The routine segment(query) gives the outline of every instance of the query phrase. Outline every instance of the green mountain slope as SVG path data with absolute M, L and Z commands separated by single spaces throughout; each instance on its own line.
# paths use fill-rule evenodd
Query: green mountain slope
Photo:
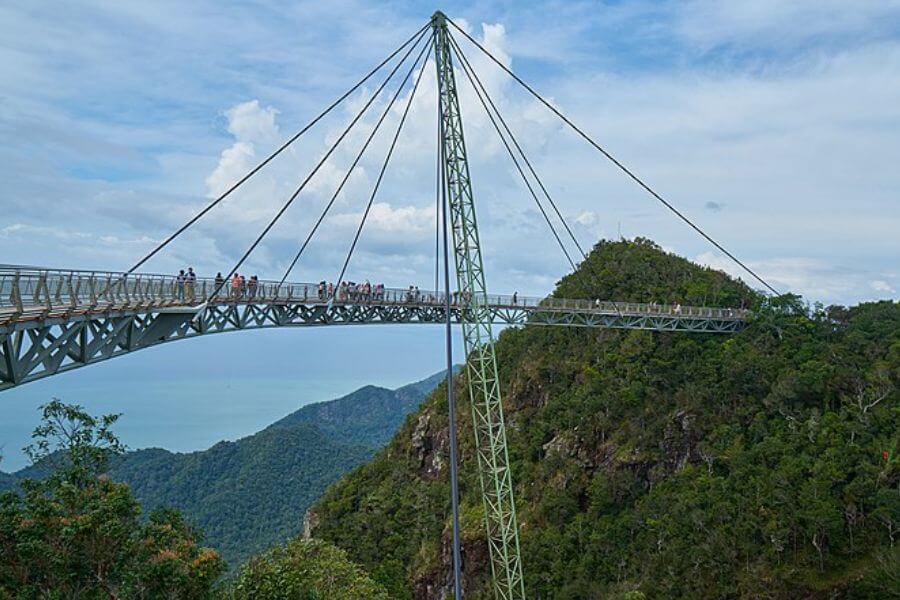
M 234 442 L 221 442 L 205 451 L 185 454 L 175 454 L 157 449 L 132 452 L 111 466 L 110 475 L 116 480 L 128 483 L 137 499 L 148 511 L 158 506 L 176 507 L 204 531 L 206 543 L 216 548 L 233 565 L 301 531 L 304 511 L 329 485 L 347 471 L 372 457 L 373 447 L 335 442 L 311 425 L 298 424 L 293 427 L 261 432 Z
M 361 388 L 339 399 L 308 405 L 272 424 L 269 428 L 291 427 L 301 423 L 314 425 L 333 440 L 370 446 L 379 448 L 388 442 L 407 415 L 417 409 L 423 400 L 445 377 L 445 370 L 420 381 L 393 390 L 371 385 Z
M 600 243 L 577 273 L 560 281 L 558 295 L 757 308 L 753 326 L 736 336 L 531 327 L 503 332 L 497 345 L 529 598 L 614 598 L 638 591 L 650 598 L 885 598 L 900 596 L 900 447 L 900 304 L 888 302 L 810 312 L 809 317 L 793 297 L 767 303 L 739 282 L 666 253 L 646 240 Z M 445 390 L 439 388 L 376 457 L 332 486 L 314 508 L 315 535 L 343 547 L 397 598 L 434 598 L 447 589 L 450 573 Z M 487 557 L 468 406 L 459 409 L 464 556 L 467 598 L 489 598 Z M 464 375 L 455 380 L 461 398 L 466 392 Z
M 221 442 L 206 450 L 189 453 L 174 453 L 161 449 L 149 449 L 130 452 L 114 459 L 110 466 L 110 477 L 128 484 L 146 512 L 160 506 L 175 507 L 204 531 L 206 544 L 216 548 L 232 567 L 301 531 L 305 512 L 327 487 L 349 470 L 365 462 L 390 438 L 410 412 L 414 411 L 444 374 L 439 373 L 422 381 L 393 390 L 374 386 L 367 386 L 339 399 L 305 406 L 260 432 L 233 442 Z M 13 487 L 17 478 L 39 478 L 45 473 L 39 464 L 0 478 L 0 490 Z

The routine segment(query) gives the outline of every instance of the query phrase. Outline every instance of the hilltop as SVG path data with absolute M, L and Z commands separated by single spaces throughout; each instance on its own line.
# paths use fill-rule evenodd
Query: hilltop
M 900 443 L 900 305 L 892 301 L 850 307 L 809 308 L 793 295 L 768 301 L 739 281 L 666 252 L 647 240 L 600 242 L 576 272 L 561 279 L 555 293 L 561 296 L 754 308 L 752 326 L 735 335 L 547 328 L 507 329 L 496 342 L 529 596 L 548 598 L 785 598 L 882 598 L 900 595 L 900 465 L 896 454 Z M 441 385 L 373 459 L 337 482 L 311 510 L 314 536 L 340 545 L 396 598 L 434 599 L 448 589 L 450 573 L 446 392 Z M 487 555 L 467 404 L 459 406 L 464 571 L 467 598 L 489 598 Z M 466 398 L 465 373 L 455 379 L 459 397 Z

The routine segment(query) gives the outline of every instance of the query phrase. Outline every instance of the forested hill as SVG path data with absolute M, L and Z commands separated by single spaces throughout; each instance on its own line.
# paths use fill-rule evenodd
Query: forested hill
M 110 476 L 116 481 L 128 483 L 146 513 L 158 506 L 177 508 L 204 532 L 206 544 L 217 549 L 232 567 L 301 531 L 306 509 L 341 475 L 371 458 L 398 429 L 408 414 L 415 410 L 443 376 L 443 372 L 419 382 L 393 390 L 375 386 L 367 386 L 339 399 L 305 406 L 258 433 L 233 442 L 221 442 L 206 450 L 189 453 L 174 453 L 161 449 L 139 450 L 114 458 L 110 466 Z M 0 473 L 0 491 L 13 487 L 17 478 L 42 476 L 39 464 L 13 474 Z
M 754 323 L 737 335 L 551 328 L 507 329 L 500 337 L 497 348 L 521 530 L 522 553 L 529 597 L 539 598 L 838 598 L 888 598 L 900 595 L 900 316 L 899 303 L 886 301 L 847 308 L 807 309 L 795 296 L 766 301 L 741 283 L 662 251 L 646 240 L 599 243 L 579 271 L 563 279 L 556 290 L 560 296 L 754 307 Z M 315 535 L 343 547 L 397 598 L 439 598 L 450 577 L 446 393 L 439 388 L 375 458 L 331 487 L 314 509 Z M 489 598 L 482 507 L 474 462 L 469 409 L 460 403 L 463 554 L 468 599 Z M 459 398 L 467 395 L 463 374 L 455 379 Z
M 419 407 L 423 399 L 445 378 L 446 370 L 420 381 L 393 390 L 371 385 L 365 386 L 339 399 L 308 405 L 273 423 L 268 429 L 291 427 L 301 423 L 313 425 L 333 440 L 379 448 L 390 440 L 405 417 Z

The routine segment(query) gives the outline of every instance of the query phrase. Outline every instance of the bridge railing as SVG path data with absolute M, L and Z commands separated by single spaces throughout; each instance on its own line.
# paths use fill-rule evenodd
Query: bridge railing
M 173 276 L 146 274 L 124 276 L 120 273 L 110 272 L 67 271 L 0 268 L 0 315 L 14 314 L 27 315 L 83 310 L 102 310 L 125 306 L 134 307 L 148 307 L 178 304 L 178 296 Z
M 563 299 L 550 297 L 542 298 L 517 298 L 513 305 L 521 304 L 522 306 L 543 309 L 567 311 L 597 312 L 612 314 L 643 315 L 659 315 L 710 318 L 724 320 L 745 320 L 749 317 L 750 311 L 738 308 L 702 307 L 682 305 L 678 303 L 643 303 L 577 299 Z M 497 296 L 496 305 L 507 305 L 513 300 L 513 296 Z
M 0 323 L 14 319 L 40 318 L 52 315 L 111 310 L 136 310 L 199 305 L 205 303 L 289 303 L 356 305 L 413 305 L 441 307 L 446 303 L 443 293 L 415 288 L 390 288 L 379 286 L 332 286 L 327 283 L 285 283 L 247 280 L 235 288 L 231 282 L 212 278 L 181 279 L 177 276 L 141 273 L 128 274 L 113 272 L 0 267 Z M 695 307 L 676 304 L 640 303 L 491 294 L 487 299 L 489 306 L 503 310 L 585 312 L 629 315 L 674 316 L 734 320 L 745 320 L 748 311 L 734 308 Z M 471 300 L 453 293 L 450 300 L 453 306 L 468 305 Z

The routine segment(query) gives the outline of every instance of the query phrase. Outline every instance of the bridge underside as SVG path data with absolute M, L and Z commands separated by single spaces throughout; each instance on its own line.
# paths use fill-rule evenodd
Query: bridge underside
M 79 314 L 14 321 L 0 327 L 0 390 L 98 362 L 161 343 L 221 332 L 278 327 L 377 324 L 439 324 L 444 322 L 445 309 L 442 305 L 279 303 L 225 303 L 188 307 L 163 308 L 155 310 L 86 312 Z M 666 331 L 733 333 L 745 327 L 744 321 L 685 315 L 621 314 L 582 310 L 544 309 L 537 307 L 491 306 L 492 323 L 500 325 L 538 325 Z M 460 322 L 459 309 L 453 307 L 451 318 Z

